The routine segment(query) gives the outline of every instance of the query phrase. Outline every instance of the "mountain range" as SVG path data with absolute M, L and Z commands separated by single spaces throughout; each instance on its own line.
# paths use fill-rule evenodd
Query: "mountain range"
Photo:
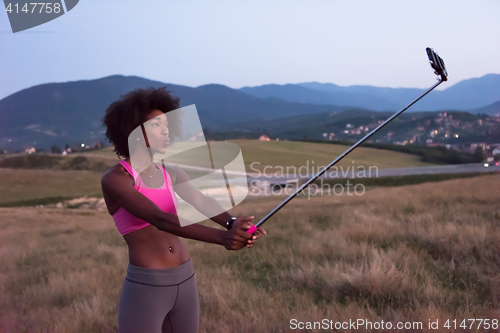
M 309 103 L 311 104 L 359 107 L 377 111 L 393 111 L 400 110 L 426 91 L 428 89 L 406 88 L 389 88 L 355 85 L 346 87 L 328 83 L 309 82 L 309 83 L 278 85 L 274 84 L 251 87 L 244 87 L 239 90 L 256 97 L 263 98 L 275 97 L 291 102 Z M 425 111 L 452 110 L 472 110 L 485 107 L 500 101 L 500 74 L 489 74 L 479 78 L 474 78 L 461 81 L 454 85 L 443 90 L 435 90 L 415 105 L 412 110 Z
M 203 127 L 218 131 L 224 131 L 233 128 L 233 124 L 244 120 L 257 119 L 263 121 L 293 115 L 300 115 L 342 111 L 348 108 L 326 105 L 311 105 L 299 103 L 291 103 L 280 99 L 272 98 L 261 99 L 222 85 L 212 84 L 194 88 L 154 81 L 134 76 L 115 75 L 95 80 L 86 80 L 73 82 L 44 84 L 25 89 L 0 100 L 0 149 L 10 150 L 25 146 L 46 147 L 55 144 L 60 145 L 104 141 L 104 130 L 101 121 L 107 107 L 126 93 L 138 88 L 167 86 L 167 89 L 179 97 L 181 106 L 195 104 Z
M 48 83 L 24 89 L 0 100 L 0 149 L 12 150 L 30 146 L 47 148 L 54 144 L 63 146 L 67 143 L 73 145 L 78 142 L 93 143 L 105 140 L 101 120 L 107 107 L 121 96 L 132 90 L 140 88 L 165 86 L 181 99 L 181 106 L 195 104 L 203 127 L 212 131 L 249 130 L 246 125 L 251 124 L 262 124 L 281 118 L 325 114 L 338 114 L 354 107 L 375 110 L 394 110 L 411 102 L 423 90 L 403 88 L 398 89 L 363 86 L 340 87 L 332 84 L 308 83 L 281 86 L 271 85 L 250 88 L 234 89 L 218 84 L 203 85 L 195 88 L 150 80 L 135 76 L 114 75 L 99 79 L 57 83 Z M 471 109 L 475 112 L 494 114 L 500 112 L 500 75 L 491 74 L 480 78 L 463 81 L 442 91 L 434 91 L 417 104 L 419 110 L 430 103 L 424 104 L 428 98 L 436 102 L 431 109 Z M 456 98 L 463 102 L 463 107 L 453 99 Z M 355 102 L 359 105 L 350 105 Z

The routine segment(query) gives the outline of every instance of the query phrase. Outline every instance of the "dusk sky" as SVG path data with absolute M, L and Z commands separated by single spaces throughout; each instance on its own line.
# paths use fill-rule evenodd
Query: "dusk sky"
M 440 88 L 444 89 L 459 81 L 492 73 L 500 73 L 500 44 L 498 34 L 500 30 L 500 0 L 459 1 L 455 0 L 413 1 L 292 1 L 171 1 L 81 0 L 74 9 L 55 20 L 19 33 L 12 33 L 6 12 L 0 13 L 0 99 L 25 88 L 44 83 L 94 79 L 116 74 L 141 76 L 145 78 L 194 87 L 214 82 L 236 88 L 273 83 L 328 82 L 340 85 L 370 85 L 390 87 L 430 87 L 436 80 L 428 63 L 425 48 L 430 45 L 445 60 L 450 80 Z

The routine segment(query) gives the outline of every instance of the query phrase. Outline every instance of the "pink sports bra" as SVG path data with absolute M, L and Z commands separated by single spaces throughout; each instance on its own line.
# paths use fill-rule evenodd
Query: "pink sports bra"
M 163 173 L 164 177 L 164 181 L 162 186 L 158 188 L 149 188 L 142 180 L 138 173 L 124 160 L 119 162 L 133 177 L 135 181 L 134 187 L 141 193 L 155 203 L 162 211 L 174 214 L 177 214 L 178 202 L 173 190 L 171 178 L 170 176 L 163 167 L 159 166 Z M 143 228 L 151 224 L 132 215 L 121 206 L 112 216 L 119 232 L 123 235 Z

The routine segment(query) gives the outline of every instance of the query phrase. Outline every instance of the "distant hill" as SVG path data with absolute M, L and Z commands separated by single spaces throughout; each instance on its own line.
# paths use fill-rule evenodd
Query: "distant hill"
M 230 130 L 235 122 L 256 118 L 260 121 L 293 115 L 343 111 L 347 108 L 324 105 L 310 105 L 287 102 L 276 98 L 260 99 L 222 85 L 211 84 L 194 88 L 154 81 L 134 76 L 115 75 L 95 80 L 86 80 L 73 82 L 44 84 L 25 89 L 0 100 L 0 149 L 18 149 L 27 146 L 43 147 L 47 148 L 54 144 L 64 146 L 67 142 L 71 147 L 77 142 L 94 142 L 105 141 L 104 132 L 101 122 L 105 109 L 122 95 L 137 88 L 165 86 L 181 99 L 181 106 L 196 104 L 203 128 L 214 130 Z
M 481 114 L 487 114 L 496 116 L 500 116 L 500 101 L 499 101 L 492 104 L 482 108 L 477 109 L 469 110 L 470 113 Z
M 445 112 L 421 112 L 403 113 L 369 139 L 374 142 L 404 144 L 418 144 L 425 145 L 429 139 L 436 143 L 457 145 L 475 142 L 500 143 L 500 122 L 493 118 L 488 116 L 471 114 L 463 111 L 449 111 Z M 295 140 L 311 139 L 316 140 L 337 140 L 358 141 L 381 123 L 391 116 L 394 112 L 381 112 L 359 109 L 350 109 L 337 114 L 328 113 L 292 116 L 268 121 L 264 123 L 243 122 L 236 125 L 251 132 L 264 131 L 272 138 Z
M 352 90 L 344 89 L 334 90 L 318 89 L 310 88 L 320 85 L 319 83 L 313 84 L 293 84 L 279 85 L 273 84 L 254 87 L 245 87 L 238 90 L 259 98 L 268 98 L 273 97 L 282 99 L 286 101 L 293 102 L 308 103 L 318 105 L 339 105 L 351 107 L 357 107 L 366 108 L 378 111 L 391 110 L 396 109 L 399 104 L 391 100 L 380 95 L 363 93 Z
M 378 111 L 393 111 L 403 108 L 428 89 L 402 88 L 386 88 L 370 86 L 352 86 L 344 87 L 329 83 L 308 82 L 310 83 L 278 85 L 268 85 L 240 88 L 241 91 L 256 97 L 263 98 L 276 97 L 292 102 L 360 107 Z M 456 84 L 441 91 L 434 91 L 419 102 L 412 110 L 432 111 L 447 110 L 469 110 L 484 107 L 500 100 L 500 74 L 489 74 L 479 78 L 474 78 L 461 81 Z M 430 79 L 429 86 L 434 83 Z

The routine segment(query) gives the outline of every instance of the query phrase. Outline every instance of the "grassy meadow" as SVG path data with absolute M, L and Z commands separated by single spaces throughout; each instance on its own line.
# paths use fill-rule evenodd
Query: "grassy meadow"
M 101 173 L 91 172 L 83 170 L 56 170 L 22 169 L 0 168 L 0 206 L 5 205 L 13 205 L 17 206 L 21 205 L 32 204 L 32 205 L 58 202 L 64 199 L 86 196 L 93 196 L 102 197 L 102 192 L 100 184 Z
M 327 318 L 334 321 L 364 320 L 392 322 L 419 321 L 426 325 L 429 319 L 443 323 L 447 319 L 484 318 L 500 319 L 500 177 L 494 175 L 413 185 L 369 189 L 363 196 L 316 196 L 309 199 L 300 195 L 265 224 L 267 234 L 253 248 L 229 253 L 223 247 L 184 239 L 193 259 L 201 304 L 201 332 L 297 332 L 290 328 L 290 320 L 317 321 Z M 0 332 L 116 332 L 118 301 L 128 261 L 126 245 L 107 212 L 78 209 L 60 209 L 25 207 L 0 207 Z M 263 218 L 283 197 L 249 197 L 231 212 Z M 80 185 L 92 181 L 82 179 Z
M 34 154 L 0 155 L 0 194 L 0 206 L 21 206 L 57 203 L 63 200 L 85 196 L 102 197 L 100 186 L 100 178 L 103 172 L 120 161 L 113 151 L 113 146 L 102 149 L 77 153 L 64 156 L 52 154 Z M 294 170 L 303 175 L 306 171 L 313 173 L 319 171 L 319 167 L 328 165 L 332 160 L 345 151 L 346 147 L 342 145 L 286 141 L 232 140 L 241 148 L 247 172 L 263 171 L 266 166 L 282 166 L 283 170 L 276 168 L 267 169 L 265 174 L 270 175 L 283 171 L 287 172 L 287 166 L 294 167 L 289 169 L 292 174 Z M 358 166 L 384 168 L 420 166 L 432 165 L 420 161 L 420 156 L 386 150 L 359 147 L 337 165 L 339 172 L 351 170 Z M 299 170 L 301 166 L 305 167 Z
M 253 168 L 261 171 L 267 166 L 293 166 L 297 168 L 301 166 L 305 166 L 308 160 L 310 168 L 314 164 L 315 170 L 320 166 L 326 166 L 333 160 L 344 152 L 349 147 L 339 144 L 315 143 L 308 142 L 286 141 L 233 140 L 227 141 L 237 144 L 241 149 L 247 172 L 256 172 L 249 166 L 256 161 L 258 163 L 253 164 Z M 381 169 L 390 168 L 422 166 L 429 166 L 433 164 L 420 161 L 420 157 L 416 155 L 381 149 L 359 147 L 336 165 L 340 167 L 364 166 L 366 169 L 370 166 L 375 166 Z M 91 151 L 84 153 L 80 153 L 81 156 L 95 156 L 101 158 L 111 158 L 116 156 L 111 146 L 97 151 Z
M 290 141 L 269 141 L 247 140 L 230 140 L 240 146 L 247 170 L 252 171 L 249 164 L 259 161 L 260 165 L 254 163 L 254 168 L 262 171 L 266 165 L 273 166 L 294 166 L 296 167 L 305 166 L 308 160 L 310 167 L 314 161 L 315 169 L 319 166 L 326 166 L 349 148 L 344 145 L 336 144 Z M 363 166 L 367 168 L 370 166 L 375 166 L 381 169 L 388 168 L 410 167 L 417 166 L 428 166 L 433 164 L 421 162 L 419 156 L 400 152 L 371 148 L 359 147 L 351 153 L 335 166 L 346 168 L 354 166 Z

